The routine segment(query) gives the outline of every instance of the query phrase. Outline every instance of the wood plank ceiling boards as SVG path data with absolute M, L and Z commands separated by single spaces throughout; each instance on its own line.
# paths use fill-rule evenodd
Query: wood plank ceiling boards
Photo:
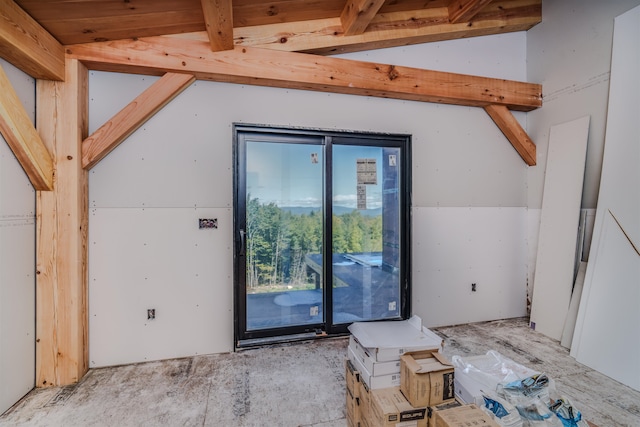
M 64 50 L 62 45 L 36 21 L 11 0 L 0 0 L 0 56 L 33 77 L 42 79 L 59 80 L 64 79 Z
M 259 0 L 187 0 L 177 1 L 137 0 L 133 3 L 119 0 L 101 0 L 98 8 L 94 0 L 47 0 L 1 0 L 6 3 L 15 3 L 64 45 L 174 34 L 199 33 L 204 35 L 211 31 L 218 37 L 232 36 L 235 42 L 248 46 L 267 42 L 264 36 L 285 50 L 301 50 L 289 47 L 292 41 L 304 38 L 309 50 L 314 47 L 328 51 L 367 50 L 378 48 L 528 30 L 541 21 L 542 0 L 437 0 L 433 1 L 411 0 L 380 1 L 342 0 L 311 1 L 307 0 L 289 0 L 270 3 Z M 324 42 L 311 42 L 315 39 L 333 40 L 334 46 Z M 261 34 L 261 37 L 247 37 L 248 34 Z M 356 37 L 346 36 L 345 32 L 353 32 Z M 233 34 L 223 34 L 231 29 Z

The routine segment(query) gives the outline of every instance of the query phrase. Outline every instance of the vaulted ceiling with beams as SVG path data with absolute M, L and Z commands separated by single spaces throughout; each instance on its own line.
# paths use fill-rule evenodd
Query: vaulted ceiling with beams
M 472 106 L 484 108 L 527 164 L 536 165 L 535 146 L 509 110 L 529 111 L 542 106 L 542 87 L 537 84 L 434 71 L 389 64 L 380 64 L 330 57 L 335 53 L 342 53 L 527 30 L 541 21 L 542 0 L 279 0 L 266 2 L 262 0 L 0 0 L 0 56 L 36 79 L 65 82 L 65 65 L 70 60 L 78 61 L 89 69 L 165 76 L 151 101 L 150 115 L 185 86 L 181 83 L 174 88 L 167 82 L 189 82 L 196 79 L 340 93 Z M 6 95 L 1 101 L 8 106 L 0 116 L 3 134 L 27 171 L 34 162 L 29 140 L 37 140 L 34 130 L 21 124 L 28 139 L 12 130 L 18 122 L 27 122 L 23 114 L 17 117 L 12 106 L 17 102 Z M 122 139 L 100 143 L 88 137 L 83 146 L 85 168 L 89 168 Z M 48 188 L 49 178 L 35 175 L 36 188 Z M 156 93 L 169 93 L 165 99 Z
M 55 38 L 61 45 L 66 45 L 174 34 L 206 32 L 213 50 L 229 49 L 234 45 L 260 47 L 280 50 L 322 53 L 344 52 L 526 30 L 541 21 L 541 0 L 280 0 L 273 1 L 255 0 L 14 0 L 17 4 Z

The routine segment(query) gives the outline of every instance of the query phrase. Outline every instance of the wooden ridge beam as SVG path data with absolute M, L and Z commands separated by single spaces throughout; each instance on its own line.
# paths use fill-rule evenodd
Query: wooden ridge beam
M 194 75 L 171 73 L 167 73 L 120 111 L 82 142 L 82 167 L 87 170 L 96 164 L 150 118 L 190 85 L 195 79 Z
M 371 21 L 364 32 L 351 35 L 345 33 L 340 17 L 285 23 L 234 28 L 234 38 L 236 46 L 250 46 L 281 50 L 321 54 L 334 54 L 464 38 L 527 30 L 541 22 L 542 17 L 541 0 L 515 0 L 510 1 L 494 1 L 477 11 L 471 22 L 450 23 L 450 12 L 447 7 L 429 8 L 410 11 L 379 13 Z M 206 39 L 206 33 L 191 33 L 187 37 Z
M 0 67 L 0 115 L 0 131 L 28 177 L 35 190 L 47 191 L 53 189 L 53 162 L 50 154 L 40 137 L 18 97 L 1 65 Z
M 234 44 L 233 37 L 233 23 L 232 0 L 201 0 L 201 3 L 207 32 L 212 51 L 216 51 L 233 49 Z
M 527 165 L 532 166 L 536 165 L 536 147 L 525 131 L 513 115 L 506 107 L 497 105 L 484 106 L 485 110 L 493 120 L 523 159 Z
M 376 15 L 384 3 L 384 0 L 347 0 L 346 4 L 340 17 L 343 33 L 346 36 L 365 33 L 364 32 L 371 21 Z
M 12 0 L 0 0 L 0 56 L 34 78 L 60 81 L 64 79 L 64 69 L 65 59 L 63 46 L 39 24 L 25 12 Z
M 67 57 L 81 60 L 89 69 L 143 74 L 160 75 L 168 72 L 193 74 L 197 79 L 225 82 L 390 98 L 428 102 L 482 107 L 493 104 L 501 105 L 513 110 L 528 111 L 541 107 L 542 85 L 523 82 L 459 74 L 305 54 L 244 47 L 238 47 L 230 51 L 211 52 L 208 43 L 175 36 L 160 36 L 147 38 L 67 46 Z

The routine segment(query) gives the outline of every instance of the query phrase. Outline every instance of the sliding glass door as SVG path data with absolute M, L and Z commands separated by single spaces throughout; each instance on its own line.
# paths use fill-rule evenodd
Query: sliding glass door
M 350 323 L 354 321 L 401 317 L 401 283 L 400 268 L 401 250 L 400 246 L 402 205 L 400 197 L 400 147 L 390 147 L 374 145 L 380 141 L 355 140 L 335 138 L 332 145 L 333 160 L 332 165 L 332 277 L 333 323 Z
M 408 213 L 409 199 L 407 153 L 409 140 L 406 136 L 398 137 L 280 129 L 240 125 L 235 128 L 235 281 L 236 336 L 238 345 L 272 337 L 345 332 L 352 321 L 404 318 L 408 312 Z

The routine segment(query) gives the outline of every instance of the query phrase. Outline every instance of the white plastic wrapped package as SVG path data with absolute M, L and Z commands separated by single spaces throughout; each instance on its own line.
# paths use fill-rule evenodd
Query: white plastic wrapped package
M 476 389 L 480 389 L 485 402 L 485 409 L 494 409 L 498 402 L 500 407 L 509 408 L 500 420 L 494 420 L 503 426 L 516 426 L 514 414 L 518 414 L 522 427 L 534 426 L 563 427 L 561 420 L 552 412 L 548 406 L 550 402 L 550 391 L 555 389 L 553 382 L 543 373 L 538 372 L 519 364 L 496 351 L 492 350 L 483 355 L 466 357 L 454 356 L 450 359 L 456 369 L 456 377 L 461 376 L 471 380 L 476 383 Z
M 496 390 L 498 394 L 506 399 L 513 404 L 528 404 L 531 399 L 539 399 L 547 405 L 550 403 L 550 386 L 551 382 L 546 374 L 539 374 L 537 373 L 530 376 L 506 383 L 504 382 L 499 383 Z
M 456 372 L 460 371 L 465 375 L 482 385 L 483 389 L 495 391 L 499 383 L 508 383 L 532 376 L 539 373 L 517 363 L 510 359 L 505 357 L 496 351 L 490 350 L 484 355 L 463 357 L 455 355 L 450 359 L 456 370 Z
M 516 407 L 523 421 L 523 426 L 526 427 L 563 427 L 563 423 L 561 421 L 548 407 L 548 406 L 539 399 L 530 399 L 529 401 L 520 403 Z
M 504 399 L 500 398 L 495 392 L 483 392 L 483 398 L 484 404 L 480 407 L 487 413 L 488 413 L 497 424 L 502 427 L 523 427 L 523 422 L 519 413 L 515 407 Z
M 563 427 L 589 427 L 589 424 L 584 420 L 582 418 L 580 411 L 573 407 L 572 402 L 565 396 L 560 396 L 557 398 L 553 398 L 549 407 L 551 411 L 555 413 L 562 423 Z

